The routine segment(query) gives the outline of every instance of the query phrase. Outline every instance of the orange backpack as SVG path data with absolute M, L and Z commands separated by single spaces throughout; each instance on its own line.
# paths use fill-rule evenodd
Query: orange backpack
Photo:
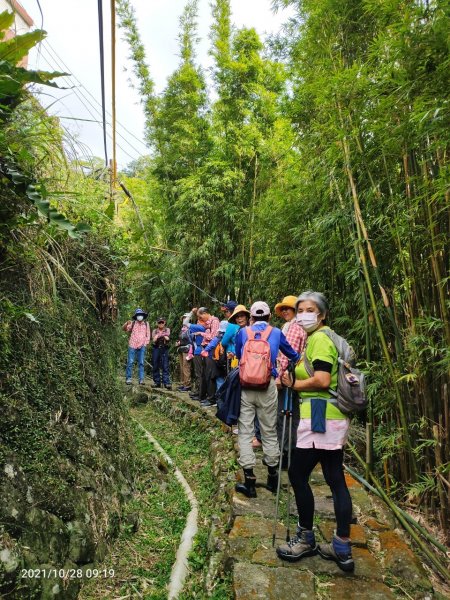
M 271 354 L 270 346 L 267 340 L 273 328 L 268 325 L 264 331 L 258 332 L 253 331 L 250 327 L 246 327 L 247 340 L 243 347 L 242 357 L 239 364 L 239 368 L 241 387 L 251 389 L 267 389 L 269 385 L 272 373 Z M 260 333 L 261 338 L 255 339 L 255 333 Z

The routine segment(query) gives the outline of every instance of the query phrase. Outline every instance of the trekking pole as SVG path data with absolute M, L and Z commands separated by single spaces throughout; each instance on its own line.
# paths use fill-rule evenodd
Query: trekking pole
M 292 431 L 292 388 L 288 388 L 288 418 L 287 420 L 289 429 L 288 430 L 288 474 L 289 470 L 291 461 L 291 453 Z M 290 491 L 291 486 L 288 480 L 287 497 L 287 520 L 286 537 L 286 541 L 289 542 L 290 538 L 290 500 L 291 496 Z
M 288 474 L 290 469 L 291 461 L 291 450 L 292 434 L 293 400 L 292 401 L 293 393 L 293 389 L 291 386 L 288 390 L 288 424 L 289 428 L 288 435 Z M 290 500 L 291 496 L 290 491 L 291 486 L 288 480 L 287 499 L 287 518 L 286 541 L 289 542 L 290 540 Z M 288 365 L 288 371 L 292 378 L 292 386 L 295 382 L 295 363 L 291 362 Z
M 282 460 L 284 444 L 286 428 L 286 424 L 289 398 L 288 397 L 288 390 L 286 387 L 285 392 L 283 406 L 283 420 L 281 441 L 280 454 L 278 469 L 278 478 L 277 485 L 276 502 L 273 533 L 272 542 L 272 547 L 274 547 L 275 543 L 277 525 L 278 521 L 279 507 L 279 503 L 281 484 L 282 468 Z

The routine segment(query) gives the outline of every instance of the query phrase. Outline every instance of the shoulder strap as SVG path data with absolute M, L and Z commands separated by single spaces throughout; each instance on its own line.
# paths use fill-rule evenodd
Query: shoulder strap
M 306 347 L 305 350 L 303 353 L 303 360 L 305 368 L 306 371 L 309 376 L 309 377 L 313 377 L 315 372 L 313 366 L 309 360 L 306 355 Z
M 136 323 L 135 319 L 134 321 L 133 319 L 132 327 L 130 333 L 132 333 L 135 325 Z
M 267 327 L 261 333 L 261 339 L 267 341 L 267 340 L 271 333 L 273 329 L 273 327 L 269 325 L 267 325 Z
M 246 326 L 245 329 L 247 336 L 247 341 L 255 339 L 255 333 L 257 333 L 253 331 L 250 326 Z

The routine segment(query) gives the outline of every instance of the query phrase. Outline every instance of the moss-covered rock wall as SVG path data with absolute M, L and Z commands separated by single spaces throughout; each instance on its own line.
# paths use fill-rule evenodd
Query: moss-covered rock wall
M 118 355 L 116 325 L 94 308 L 69 280 L 55 269 L 51 278 L 44 276 L 49 266 L 34 255 L 7 260 L 1 273 L 0 394 L 0 596 L 12 599 L 35 598 L 76 598 L 83 568 L 104 557 L 108 541 L 117 533 L 123 501 L 130 495 L 133 476 L 133 459 L 127 418 L 117 377 Z M 98 254 L 98 243 L 84 245 L 66 240 L 63 253 L 64 269 L 82 283 L 94 305 L 106 278 L 113 280 L 115 266 L 105 251 L 101 258 Z M 53 281 L 56 289 L 49 289 L 49 281 Z

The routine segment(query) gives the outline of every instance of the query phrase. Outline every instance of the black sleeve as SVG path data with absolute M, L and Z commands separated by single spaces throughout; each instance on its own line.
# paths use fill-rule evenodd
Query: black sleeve
M 321 360 L 317 359 L 312 362 L 312 365 L 314 369 L 314 371 L 321 371 L 326 372 L 331 374 L 332 368 L 332 364 L 326 361 Z

